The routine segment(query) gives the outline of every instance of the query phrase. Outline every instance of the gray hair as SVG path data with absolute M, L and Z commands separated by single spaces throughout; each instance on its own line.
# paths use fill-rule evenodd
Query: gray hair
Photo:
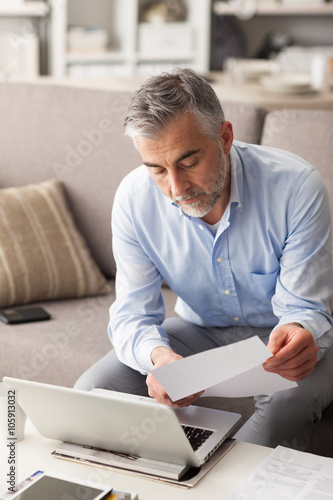
M 214 140 L 218 139 L 221 125 L 225 120 L 223 111 L 219 100 L 215 92 L 206 80 L 198 75 L 191 69 L 177 69 L 170 73 L 164 73 L 149 78 L 132 97 L 125 119 L 124 131 L 126 136 L 133 138 L 138 135 L 148 137 L 154 140 L 171 122 L 187 112 L 193 113 L 201 130 Z

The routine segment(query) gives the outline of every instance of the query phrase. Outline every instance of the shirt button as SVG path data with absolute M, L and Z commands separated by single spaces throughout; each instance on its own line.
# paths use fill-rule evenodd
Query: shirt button
M 224 260 L 220 257 L 218 259 L 217 257 L 217 262 L 220 263 Z
M 234 321 L 236 321 L 236 322 L 240 320 L 240 318 L 238 317 L 234 317 Z
M 226 296 L 230 295 L 231 292 L 228 288 L 226 291 L 225 289 L 225 293 L 224 291 L 225 295 L 228 295 Z
M 199 225 L 199 228 L 202 230 L 205 228 L 201 225 Z

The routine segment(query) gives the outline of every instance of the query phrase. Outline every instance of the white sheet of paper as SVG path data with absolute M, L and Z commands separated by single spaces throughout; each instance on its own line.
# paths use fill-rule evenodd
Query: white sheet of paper
M 255 336 L 248 339 L 190 356 L 170 364 L 154 369 L 152 373 L 165 390 L 171 399 L 175 401 L 196 393 L 205 390 L 204 396 L 237 397 L 253 396 L 259 394 L 267 394 L 297 386 L 297 384 L 284 379 L 278 375 L 267 372 L 263 369 L 262 365 L 272 354 L 259 337 Z
M 203 397 L 213 396 L 220 397 L 247 397 L 262 394 L 268 394 L 298 386 L 297 384 L 281 377 L 282 376 L 265 371 L 261 364 L 236 376 L 221 383 L 215 385 L 205 390 Z
M 253 500 L 297 500 L 333 499 L 333 459 L 294 450 L 279 446 L 254 469 L 231 493 L 227 495 L 226 500 L 236 500 L 240 499 Z

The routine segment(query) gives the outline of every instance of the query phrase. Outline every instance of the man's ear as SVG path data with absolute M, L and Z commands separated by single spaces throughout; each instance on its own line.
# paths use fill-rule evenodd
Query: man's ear
M 220 136 L 224 151 L 226 155 L 228 155 L 231 149 L 231 148 L 233 141 L 233 128 L 231 122 L 227 121 L 226 121 L 221 125 L 220 132 Z

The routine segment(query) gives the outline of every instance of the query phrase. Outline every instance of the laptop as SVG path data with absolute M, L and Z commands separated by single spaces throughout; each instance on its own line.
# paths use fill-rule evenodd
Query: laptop
M 205 463 L 218 447 L 239 428 L 241 415 L 235 413 L 195 406 L 176 409 L 157 403 L 151 398 L 98 389 L 89 392 L 48 384 L 8 377 L 2 379 L 10 389 L 15 390 L 17 401 L 40 433 L 45 437 L 67 442 L 95 447 L 121 453 L 187 466 L 198 467 Z M 200 441 L 192 446 L 190 440 L 194 437 L 191 428 L 197 429 L 194 434 Z M 192 433 L 192 438 L 186 435 Z

